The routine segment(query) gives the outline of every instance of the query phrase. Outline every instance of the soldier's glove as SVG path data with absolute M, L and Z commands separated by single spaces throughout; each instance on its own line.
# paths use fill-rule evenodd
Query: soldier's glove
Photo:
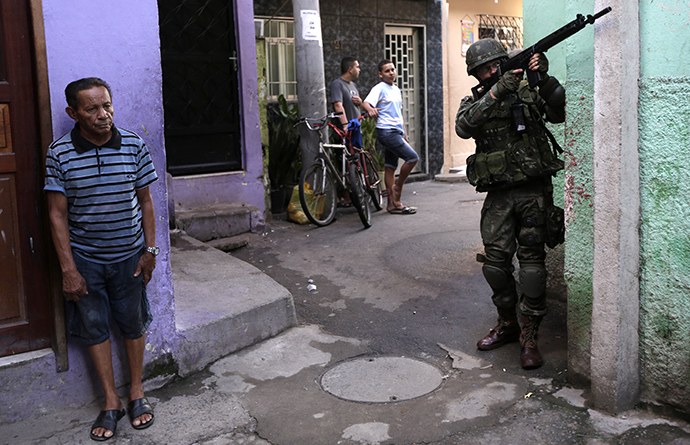
M 540 88 L 547 82 L 550 77 L 547 73 L 549 65 L 548 59 L 546 57 L 543 53 L 540 53 L 538 59 L 538 67 L 536 71 L 540 76 L 540 80 L 536 83 Z
M 519 85 L 521 80 L 521 75 L 520 77 L 516 75 L 511 71 L 504 74 L 499 80 L 491 89 L 491 91 L 496 98 L 502 99 L 511 93 L 517 91 Z
M 547 73 L 549 67 L 549 63 L 547 58 L 546 58 L 545 54 L 541 53 L 539 54 L 538 63 L 538 67 L 537 71 L 538 71 L 544 75 Z

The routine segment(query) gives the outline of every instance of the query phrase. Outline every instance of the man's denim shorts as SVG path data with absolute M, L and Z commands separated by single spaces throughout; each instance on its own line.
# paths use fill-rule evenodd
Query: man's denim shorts
M 405 141 L 403 130 L 395 129 L 381 129 L 377 128 L 376 131 L 377 139 L 385 148 L 385 167 L 397 168 L 398 164 L 398 159 L 402 158 L 405 163 L 417 162 L 419 157 L 412 147 Z
M 133 277 L 139 260 L 144 250 L 127 259 L 113 264 L 99 264 L 85 259 L 76 254 L 73 255 L 77 269 L 86 281 L 88 292 L 77 302 L 67 300 L 65 309 L 67 326 L 70 335 L 88 345 L 100 344 L 110 338 L 110 324 L 111 316 L 126 339 L 136 339 L 142 336 L 152 321 L 152 317 L 142 273 L 137 278 Z

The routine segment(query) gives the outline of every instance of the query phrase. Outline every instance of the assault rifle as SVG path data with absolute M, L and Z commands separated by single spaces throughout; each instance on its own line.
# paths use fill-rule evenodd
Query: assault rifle
M 544 53 L 549 49 L 575 34 L 584 28 L 588 24 L 594 24 L 595 21 L 611 11 L 612 7 L 608 7 L 593 15 L 589 15 L 585 17 L 581 14 L 577 14 L 577 18 L 549 35 L 541 39 L 535 44 L 512 57 L 500 63 L 498 70 L 489 78 L 483 81 L 472 89 L 473 95 L 475 101 L 482 97 L 501 77 L 505 73 L 517 69 L 522 69 L 526 72 L 530 87 L 535 87 L 543 78 L 541 72 L 528 69 L 530 58 L 537 53 Z

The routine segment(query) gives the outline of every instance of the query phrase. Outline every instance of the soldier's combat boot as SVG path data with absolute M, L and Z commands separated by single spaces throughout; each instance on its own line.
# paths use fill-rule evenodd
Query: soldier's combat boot
M 520 334 L 520 328 L 517 320 L 515 308 L 508 309 L 500 308 L 498 310 L 499 316 L 497 325 L 491 329 L 489 334 L 478 341 L 477 348 L 481 350 L 492 350 L 500 347 L 508 343 L 518 341 Z
M 520 336 L 521 353 L 520 354 L 520 362 L 523 369 L 534 369 L 542 366 L 542 357 L 537 347 L 539 325 L 541 321 L 542 317 L 534 316 L 528 316 L 522 315 L 523 326 Z

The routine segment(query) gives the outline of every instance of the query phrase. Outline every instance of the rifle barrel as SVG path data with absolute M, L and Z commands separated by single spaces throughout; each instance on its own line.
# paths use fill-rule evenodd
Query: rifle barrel
M 592 17 L 592 21 L 594 21 L 600 18 L 604 15 L 610 12 L 611 12 L 612 8 L 609 6 L 597 13 Z

